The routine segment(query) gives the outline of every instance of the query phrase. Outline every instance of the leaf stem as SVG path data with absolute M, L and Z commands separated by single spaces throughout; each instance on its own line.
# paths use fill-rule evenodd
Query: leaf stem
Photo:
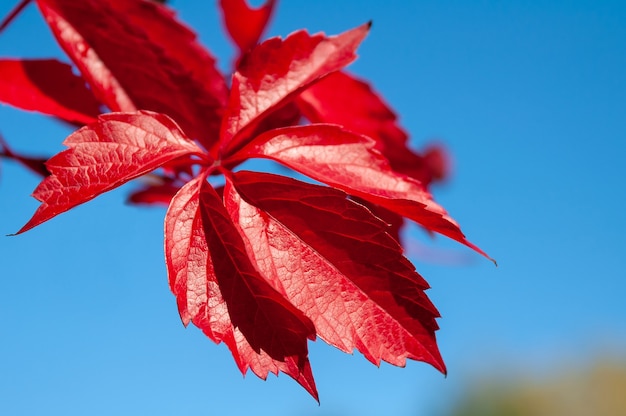
M 1 156 L 10 157 L 12 156 L 12 153 L 8 146 L 8 145 L 5 140 L 1 133 L 0 134 L 0 154 Z
M 0 24 L 0 33 L 8 26 L 31 1 L 32 0 L 21 0 L 15 8 L 4 18 Z

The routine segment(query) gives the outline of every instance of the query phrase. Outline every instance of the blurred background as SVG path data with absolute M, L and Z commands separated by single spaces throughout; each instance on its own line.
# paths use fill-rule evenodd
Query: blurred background
M 626 41 L 626 3 L 619 1 L 558 1 L 347 0 L 285 1 L 280 2 L 266 36 L 284 35 L 301 28 L 335 34 L 372 19 L 375 24 L 349 71 L 369 80 L 398 114 L 418 150 L 430 142 L 442 143 L 451 155 L 453 170 L 448 181 L 434 189 L 435 197 L 461 225 L 466 235 L 498 261 L 499 267 L 443 237 L 432 240 L 411 226 L 405 234 L 408 255 L 432 287 L 428 293 L 442 315 L 438 341 L 449 371 L 447 378 L 424 363 L 411 362 L 404 368 L 371 365 L 359 353 L 345 355 L 319 341 L 310 343 L 310 356 L 321 399 L 321 406 L 285 374 L 262 382 L 252 374 L 242 377 L 225 345 L 216 346 L 195 328 L 183 328 L 167 283 L 163 257 L 163 208 L 136 208 L 123 203 L 132 185 L 100 197 L 18 237 L 0 237 L 0 415 L 223 414 L 289 415 L 626 415 L 626 213 Z M 53 120 L 0 105 L 0 133 L 15 150 L 47 156 L 58 152 L 69 129 Z M 30 196 L 39 178 L 13 163 L 0 160 L 0 235 L 14 233 L 28 220 L 38 205 Z M 0 37 L 0 57 L 63 57 L 33 4 Z M 215 2 L 172 0 L 171 4 L 219 59 L 222 70 L 229 71 L 235 51 L 224 35 Z M 0 16 L 5 16 L 18 0 L 0 1 Z

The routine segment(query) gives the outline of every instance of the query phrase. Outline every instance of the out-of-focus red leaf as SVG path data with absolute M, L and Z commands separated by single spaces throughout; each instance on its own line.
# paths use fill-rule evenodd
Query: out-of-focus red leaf
M 220 0 L 220 7 L 224 24 L 230 37 L 238 47 L 241 54 L 245 53 L 257 44 L 267 25 L 272 14 L 276 1 L 274 0 L 269 0 L 262 6 L 258 8 L 253 8 L 249 6 L 246 0 Z
M 40 158 L 30 157 L 24 156 L 10 152 L 7 152 L 5 148 L 5 150 L 0 150 L 0 156 L 9 159 L 13 160 L 25 167 L 32 172 L 42 177 L 45 177 L 49 175 L 49 173 L 45 166 L 46 159 Z
M 291 126 L 299 125 L 302 119 L 302 115 L 299 109 L 293 102 L 290 102 L 271 113 L 260 122 L 255 127 L 248 136 L 250 137 L 254 137 L 270 130 Z M 224 166 L 229 169 L 232 170 L 241 160 L 233 164 L 230 164 L 227 157 Z
M 424 149 L 423 154 L 424 159 L 429 168 L 434 181 L 444 181 L 450 174 L 451 166 L 450 157 L 445 148 L 439 144 L 430 144 Z
M 46 159 L 42 158 L 32 157 L 25 156 L 15 152 L 10 148 L 2 136 L 0 134 L 0 157 L 4 157 L 8 159 L 14 160 L 33 172 L 43 177 L 50 175 L 45 165 Z
M 247 249 L 256 261 L 257 268 L 271 284 L 312 320 L 320 337 L 345 352 L 351 352 L 356 348 L 369 360 L 377 365 L 383 360 L 403 367 L 407 358 L 428 362 L 441 371 L 446 371 L 436 345 L 435 336 L 437 311 L 423 292 L 429 287 L 403 255 L 400 245 L 386 232 L 387 226 L 362 206 L 347 199 L 346 193 L 330 188 L 308 184 L 281 176 L 243 171 L 232 175 L 232 185 L 228 180 L 225 189 L 225 203 L 234 221 L 246 237 Z
M 342 125 L 345 129 L 373 138 L 376 143 L 375 148 L 381 152 L 389 161 L 391 168 L 400 173 L 405 174 L 427 186 L 432 180 L 442 179 L 446 171 L 441 169 L 443 165 L 432 165 L 425 159 L 425 155 L 421 155 L 407 146 L 408 134 L 399 126 L 396 115 L 391 109 L 371 87 L 368 83 L 358 79 L 352 75 L 345 72 L 335 72 L 309 87 L 299 95 L 296 101 L 299 107 L 307 119 L 314 123 L 328 123 Z
M 91 91 L 86 88 L 85 81 L 80 77 L 73 74 L 71 66 L 53 59 L 35 60 L 0 59 L 0 101 L 24 110 L 37 111 L 47 115 L 55 116 L 71 123 L 85 124 L 94 121 L 100 111 L 98 102 Z
M 272 112 L 262 119 L 262 121 L 256 125 L 250 136 L 251 137 L 261 134 L 269 130 L 297 125 L 299 125 L 302 119 L 302 115 L 299 109 L 293 102 L 289 102 Z
M 230 98 L 222 126 L 221 135 L 221 144 L 222 154 L 227 155 L 240 147 L 254 129 L 268 114 L 284 105 L 298 93 L 325 75 L 341 69 L 356 58 L 355 50 L 368 33 L 370 25 L 366 24 L 336 36 L 327 37 L 322 34 L 310 35 L 304 31 L 295 32 L 283 40 L 274 37 L 262 43 L 245 56 L 238 69 L 233 76 Z
M 373 138 L 381 146 L 378 151 L 390 145 L 404 145 L 409 135 L 397 124 L 397 116 L 372 88 L 369 84 L 343 71 L 339 71 L 329 75 L 305 90 L 299 95 L 296 101 L 306 117 L 313 123 L 328 123 L 341 125 L 346 129 Z
M 427 229 L 447 236 L 466 245 L 488 258 L 484 252 L 465 238 L 458 225 L 446 212 L 443 208 L 434 202 L 429 192 L 418 182 L 391 169 L 386 159 L 374 147 L 374 141 L 370 138 L 347 131 L 338 126 L 315 124 L 273 130 L 257 137 L 247 146 L 239 152 L 238 157 L 260 157 L 272 159 L 314 179 L 332 186 L 415 221 Z
M 391 168 L 395 171 L 408 176 L 418 181 L 428 187 L 431 183 L 445 180 L 449 173 L 449 158 L 446 151 L 443 147 L 435 145 L 429 145 L 420 153 L 419 153 L 405 146 L 388 146 L 380 151 L 389 160 Z
M 96 97 L 112 111 L 136 111 L 137 107 L 105 64 L 79 31 L 61 14 L 59 4 L 51 0 L 37 0 L 38 5 L 46 21 L 60 45 L 65 51 L 80 71 L 84 79 L 91 87 Z M 86 13 L 85 22 L 89 21 Z M 84 2 L 73 2 L 80 5 Z
M 99 117 L 97 121 L 84 127 L 67 137 L 63 144 L 69 148 L 50 159 L 46 164 L 51 175 L 44 179 L 34 191 L 33 196 L 42 203 L 29 221 L 18 233 L 26 231 L 73 207 L 88 201 L 101 194 L 151 171 L 176 158 L 192 154 L 203 155 L 202 150 L 182 133 L 177 125 L 167 116 L 151 112 L 142 111 L 135 113 L 110 113 Z
M 161 4 L 140 0 L 113 0 L 109 1 L 93 0 L 37 0 L 42 12 L 58 41 L 81 71 L 101 100 L 113 111 L 132 111 L 136 109 L 146 109 L 166 114 L 176 120 L 188 136 L 199 140 L 207 148 L 217 141 L 222 112 L 226 102 L 227 90 L 224 78 L 215 67 L 215 60 L 196 40 L 196 35 L 185 26 L 176 20 L 173 12 Z
M 181 187 L 176 185 L 175 185 L 170 182 L 148 185 L 147 185 L 131 193 L 128 198 L 127 201 L 132 204 L 147 205 L 158 205 L 167 206 L 170 204 L 171 200 Z
M 232 222 L 219 196 L 207 182 L 205 176 L 201 175 L 188 183 L 175 195 L 166 215 L 165 226 L 165 249 L 170 287 L 176 298 L 181 319 L 186 326 L 191 321 L 216 343 L 226 342 L 243 373 L 250 367 L 259 377 L 266 378 L 269 372 L 283 371 L 296 379 L 315 396 L 314 387 L 307 356 L 307 339 L 315 339 L 315 330 L 313 324 L 260 276 L 246 252 L 243 239 Z

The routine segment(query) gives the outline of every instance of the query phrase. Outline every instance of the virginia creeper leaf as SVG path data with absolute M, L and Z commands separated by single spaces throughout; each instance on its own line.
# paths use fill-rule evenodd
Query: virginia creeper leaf
M 314 179 L 327 184 L 413 220 L 429 230 L 440 233 L 464 244 L 489 258 L 484 252 L 467 240 L 454 220 L 450 218 L 444 209 L 433 201 L 429 192 L 418 182 L 404 175 L 394 172 L 389 166 L 388 162 L 374 147 L 374 141 L 370 138 L 347 131 L 338 126 L 315 124 L 273 130 L 257 137 L 239 153 L 239 157 L 260 157 L 272 159 Z
M 246 252 L 243 240 L 229 217 L 219 196 L 201 175 L 188 183 L 174 196 L 165 218 L 165 251 L 170 287 L 176 297 L 180 315 L 185 326 L 191 321 L 216 343 L 226 342 L 243 373 L 249 368 L 264 379 L 269 372 L 283 371 L 296 379 L 315 396 L 315 391 L 307 355 L 307 339 L 315 339 L 315 330 L 313 324 L 260 276 Z
M 227 89 L 224 79 L 215 66 L 215 60 L 197 41 L 194 33 L 175 19 L 173 12 L 161 5 L 151 2 L 139 0 L 113 0 L 109 1 L 93 0 L 37 0 L 42 12 L 58 41 L 81 71 L 101 100 L 113 111 L 132 111 L 138 108 L 164 113 L 176 120 L 188 136 L 200 140 L 205 147 L 209 147 L 217 141 L 222 112 L 226 102 Z
M 238 47 L 241 55 L 246 52 L 256 45 L 265 29 L 273 11 L 276 1 L 274 0 L 268 0 L 265 4 L 258 8 L 253 8 L 249 6 L 246 0 L 220 0 L 220 7 L 222 14 L 224 24 L 231 38 Z
M 24 110 L 35 111 L 54 116 L 71 123 L 85 124 L 94 121 L 100 111 L 98 102 L 86 87 L 83 79 L 73 74 L 71 66 L 52 59 L 32 60 L 0 59 L 0 101 Z
M 246 237 L 248 251 L 254 256 L 258 268 L 268 281 L 314 322 L 318 335 L 327 342 L 346 352 L 351 352 L 356 347 L 369 360 L 378 365 L 381 359 L 393 364 L 403 366 L 407 357 L 427 362 L 444 372 L 445 368 L 437 348 L 434 333 L 438 327 L 434 319 L 440 315 L 423 292 L 428 286 L 405 257 L 399 244 L 386 232 L 387 226 L 364 207 L 346 198 L 347 194 L 334 189 L 305 183 L 277 175 L 242 171 L 232 175 L 232 183 L 228 181 L 225 188 L 225 203 L 233 219 Z
M 18 233 L 26 231 L 46 221 L 55 216 L 155 169 L 170 161 L 183 156 L 192 154 L 203 155 L 202 150 L 182 133 L 177 125 L 168 116 L 144 111 L 133 113 L 110 113 L 99 117 L 97 121 L 84 127 L 67 137 L 63 143 L 68 148 L 50 159 L 45 165 L 52 175 L 44 179 L 34 191 L 33 196 L 42 203 L 29 221 Z
M 341 69 L 356 58 L 355 50 L 368 33 L 370 25 L 366 24 L 336 36 L 327 37 L 322 34 L 310 35 L 304 31 L 295 32 L 285 39 L 273 38 L 262 43 L 245 56 L 233 77 L 230 97 L 223 122 L 221 132 L 222 154 L 227 155 L 242 144 L 257 124 L 272 111 L 284 105 L 298 93 L 325 75 Z

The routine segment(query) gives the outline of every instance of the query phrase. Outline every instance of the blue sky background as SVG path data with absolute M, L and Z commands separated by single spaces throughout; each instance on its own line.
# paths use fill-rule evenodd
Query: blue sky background
M 499 268 L 462 247 L 438 237 L 425 251 L 423 235 L 411 230 L 409 256 L 433 288 L 428 292 L 442 314 L 438 341 L 450 373 L 446 378 L 424 363 L 410 362 L 405 369 L 372 365 L 359 354 L 345 355 L 319 341 L 310 344 L 310 356 L 321 399 L 321 407 L 287 376 L 271 377 L 264 383 L 251 374 L 243 379 L 225 345 L 216 346 L 193 328 L 183 328 L 167 283 L 163 257 L 162 224 L 165 210 L 124 206 L 129 187 L 107 194 L 18 237 L 0 237 L 0 415 L 120 415 L 229 414 L 284 415 L 442 415 L 475 379 L 491 374 L 548 374 L 567 365 L 584 365 L 605 354 L 626 359 L 626 215 L 623 210 L 626 199 L 626 3 L 619 1 L 426 1 L 322 0 L 280 2 L 268 35 L 285 35 L 299 28 L 335 34 L 372 19 L 375 24 L 350 71 L 370 80 L 399 114 L 416 147 L 437 139 L 446 145 L 454 160 L 453 178 L 434 192 L 436 197 L 460 223 L 469 238 L 498 260 Z M 50 119 L 0 106 L 0 132 L 15 149 L 48 155 L 57 152 L 69 130 Z M 0 165 L 0 235 L 15 232 L 29 219 L 38 204 L 29 196 L 39 179 L 11 162 Z M 33 4 L 0 37 L 0 57 L 62 57 Z M 227 69 L 234 51 L 223 35 L 214 2 L 180 0 L 171 2 Z M 0 1 L 2 17 L 18 1 Z

